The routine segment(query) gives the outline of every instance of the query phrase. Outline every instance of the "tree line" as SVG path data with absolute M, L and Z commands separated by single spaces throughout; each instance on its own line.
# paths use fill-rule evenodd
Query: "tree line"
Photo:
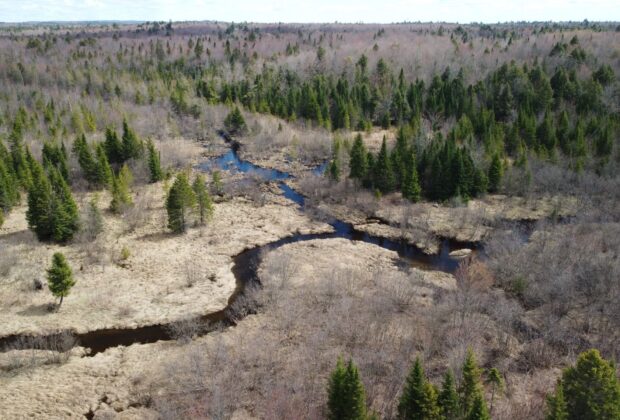
M 357 135 L 351 145 L 336 138 L 334 142 L 333 156 L 326 172 L 331 179 L 340 180 L 344 165 L 340 148 L 347 148 L 349 156 L 349 177 L 363 186 L 383 194 L 399 190 L 408 201 L 416 202 L 425 197 L 431 200 L 443 201 L 453 197 L 458 197 L 466 201 L 488 191 L 493 193 L 498 190 L 504 169 L 504 165 L 498 154 L 494 154 L 486 171 L 476 165 L 467 146 L 458 144 L 450 135 L 445 139 L 439 134 L 436 140 L 423 147 L 420 143 L 415 141 L 415 137 L 409 127 L 401 127 L 398 132 L 395 146 L 389 152 L 385 136 L 380 149 L 376 155 L 366 149 L 361 134 Z
M 492 416 L 495 399 L 504 391 L 504 380 L 502 374 L 495 367 L 484 372 L 478 365 L 474 353 L 469 348 L 462 366 L 460 380 L 458 384 L 451 370 L 446 370 L 440 388 L 430 382 L 425 374 L 422 362 L 418 356 L 405 380 L 397 408 L 397 419 L 402 420 L 489 420 Z M 579 355 L 576 364 L 564 370 L 554 392 L 547 396 L 545 420 L 610 420 L 620 418 L 620 385 L 614 363 L 603 359 L 597 350 L 591 349 Z M 364 387 L 358 369 L 351 359 L 345 364 L 340 357 L 330 376 L 327 391 L 327 419 L 332 420 L 357 420 L 378 419 L 377 415 L 367 410 Z M 484 394 L 491 394 L 489 399 Z

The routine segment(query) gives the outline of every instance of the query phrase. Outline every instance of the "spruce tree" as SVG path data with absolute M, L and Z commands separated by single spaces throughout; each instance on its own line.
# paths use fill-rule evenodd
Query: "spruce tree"
M 47 271 L 48 286 L 53 295 L 60 298 L 58 309 L 61 307 L 64 297 L 68 296 L 72 287 L 74 286 L 76 282 L 72 275 L 72 271 L 63 254 L 58 252 L 53 255 L 51 267 Z
M 493 411 L 493 406 L 496 393 L 502 392 L 504 385 L 503 377 L 497 368 L 491 368 L 487 374 L 487 383 L 491 386 L 492 390 L 490 406 L 489 411 L 491 415 Z
M 384 136 L 381 148 L 373 168 L 374 173 L 373 180 L 374 186 L 383 193 L 385 193 L 393 191 L 395 184 L 395 179 L 392 168 L 391 161 L 388 154 L 386 140 L 385 136 Z
M 108 159 L 111 164 L 119 164 L 123 162 L 123 146 L 121 142 L 118 137 L 118 133 L 110 127 L 106 127 L 104 146 Z
M 415 420 L 413 419 L 427 420 L 438 419 L 440 414 L 439 408 L 437 405 L 437 394 L 432 384 L 426 380 L 420 359 L 416 358 L 415 362 L 408 375 L 398 407 L 398 418 L 401 420 Z
M 473 351 L 468 349 L 462 369 L 462 378 L 460 390 L 461 398 L 461 402 L 460 404 L 463 414 L 467 415 L 471 411 L 477 396 L 482 394 L 481 376 L 481 372 L 477 364 Z
M 574 367 L 570 367 L 564 370 L 561 381 L 562 389 L 569 420 L 586 419 L 620 419 L 620 383 L 616 374 L 616 369 L 613 362 L 609 362 L 602 358 L 598 350 L 592 349 L 580 354 Z M 558 395 L 556 392 L 555 405 L 558 406 Z
M 64 144 L 59 146 L 54 143 L 47 142 L 43 145 L 42 154 L 43 165 L 45 169 L 53 168 L 57 168 L 67 183 L 69 181 L 69 172 L 67 160 L 68 158 Z
M 240 134 L 245 131 L 246 125 L 245 121 L 238 106 L 235 106 L 230 112 L 225 119 L 224 123 L 227 130 L 232 134 Z
M 339 358 L 335 369 L 330 376 L 328 388 L 328 401 L 327 405 L 328 411 L 328 420 L 366 420 L 365 392 L 359 376 L 359 372 L 350 359 L 346 367 L 341 358 Z
M 496 193 L 499 189 L 503 173 L 502 163 L 497 153 L 493 156 L 488 172 L 488 191 L 492 193 Z
M 444 376 L 441 390 L 438 397 L 438 405 L 439 405 L 442 418 L 446 420 L 457 420 L 459 417 L 459 398 L 455 383 L 454 377 L 452 371 L 448 370 Z
M 108 160 L 104 145 L 100 143 L 96 147 L 95 154 L 96 152 L 96 162 L 95 173 L 93 177 L 96 185 L 102 187 L 108 186 L 112 184 L 113 173 Z
M 482 392 L 479 392 L 475 395 L 472 406 L 466 417 L 466 420 L 490 420 L 491 418 L 488 411 Z
M 189 184 L 187 174 L 181 171 L 177 176 L 168 194 L 166 201 L 166 207 L 168 215 L 168 227 L 175 233 L 183 233 L 186 229 L 188 221 L 188 214 L 196 202 L 196 198 L 194 192 Z
M 122 147 L 122 151 L 123 161 L 131 159 L 136 159 L 142 156 L 143 149 L 143 145 L 141 141 L 137 136 L 134 131 L 130 128 L 126 119 L 124 119 L 123 122 Z
M 130 192 L 130 188 L 132 181 L 132 175 L 127 165 L 123 165 L 118 176 L 112 176 L 112 181 L 111 190 L 112 200 L 110 204 L 110 210 L 115 213 L 119 214 L 124 212 L 132 203 Z
M 361 134 L 358 134 L 355 139 L 350 152 L 350 170 L 349 177 L 363 181 L 366 177 L 368 170 L 367 151 L 362 138 Z
M 28 199 L 27 197 L 28 208 L 26 214 L 29 228 L 35 233 L 38 239 L 42 241 L 49 240 L 52 236 L 53 229 L 52 227 L 53 219 L 51 203 L 52 203 L 52 189 L 49 181 L 41 166 L 37 164 L 33 168 L 32 175 L 33 181 L 32 186 L 28 191 Z
M 568 420 L 568 411 L 566 402 L 564 398 L 563 388 L 562 381 L 558 380 L 556 387 L 555 394 L 547 396 L 547 402 L 545 416 L 545 420 Z
M 52 221 L 52 239 L 56 242 L 63 243 L 72 239 L 79 229 L 79 215 L 77 205 L 65 180 L 57 169 L 50 169 L 49 176 L 52 193 L 51 207 Z
M 150 175 L 150 182 L 153 183 L 163 180 L 163 174 L 160 161 L 160 157 L 158 152 L 155 147 L 153 142 L 150 138 L 147 143 L 148 155 L 148 164 Z
M 192 185 L 192 189 L 195 195 L 196 199 L 196 206 L 199 218 L 200 225 L 203 225 L 212 217 L 214 210 L 212 201 L 209 193 L 206 187 L 206 183 L 204 178 L 202 174 L 198 174 L 195 179 Z
M 417 164 L 414 149 L 413 151 L 413 147 L 408 153 L 408 158 L 406 161 L 406 173 L 404 181 L 402 188 L 402 193 L 403 197 L 414 203 L 420 201 L 421 192 L 421 188 L 417 170 Z

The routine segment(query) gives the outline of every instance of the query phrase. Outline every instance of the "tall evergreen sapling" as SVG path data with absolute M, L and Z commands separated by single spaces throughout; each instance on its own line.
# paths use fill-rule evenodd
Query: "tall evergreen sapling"
M 345 366 L 341 358 L 339 358 L 335 369 L 330 376 L 328 388 L 328 420 L 366 420 L 366 415 L 365 392 L 357 368 L 350 359 L 345 368 Z
M 177 176 L 168 194 L 166 201 L 166 207 L 168 215 L 168 227 L 175 233 L 183 233 L 186 229 L 188 221 L 187 220 L 189 213 L 196 203 L 196 198 L 194 192 L 189 184 L 187 173 L 181 172 Z
M 192 185 L 192 189 L 195 195 L 196 199 L 196 208 L 198 213 L 200 225 L 204 225 L 212 216 L 214 211 L 213 205 L 210 194 L 207 189 L 205 180 L 203 176 L 200 174 L 196 176 L 196 177 Z
M 68 296 L 72 287 L 74 286 L 76 282 L 72 275 L 72 271 L 63 254 L 58 252 L 53 255 L 51 267 L 47 271 L 48 286 L 53 295 L 60 298 L 58 309 L 61 307 L 64 297 Z
M 155 147 L 153 142 L 150 138 L 147 143 L 148 155 L 148 164 L 150 176 L 150 182 L 153 183 L 163 180 L 163 174 L 161 166 L 159 153 Z

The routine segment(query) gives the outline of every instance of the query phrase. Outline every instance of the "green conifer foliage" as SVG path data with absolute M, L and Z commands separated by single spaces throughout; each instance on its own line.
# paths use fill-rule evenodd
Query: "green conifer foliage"
M 196 198 L 194 192 L 189 184 L 187 173 L 181 172 L 177 176 L 169 192 L 166 201 L 166 205 L 168 216 L 168 227 L 175 233 L 184 233 L 188 224 L 188 217 L 189 213 L 196 203 Z
M 353 145 L 350 152 L 350 172 L 349 177 L 361 181 L 365 179 L 368 172 L 368 168 L 367 151 L 360 133 L 355 138 Z
M 124 120 L 123 123 L 122 146 L 122 151 L 123 161 L 131 159 L 137 159 L 141 157 L 143 152 L 143 145 L 141 141 L 137 136 L 133 130 L 129 126 L 127 120 Z
M 494 193 L 499 191 L 501 181 L 503 173 L 503 166 L 498 154 L 495 154 L 492 159 L 488 172 L 488 191 Z
M 373 181 L 374 187 L 378 189 L 382 193 L 387 193 L 393 191 L 395 187 L 395 179 L 390 158 L 389 157 L 387 149 L 386 139 L 384 136 L 381 148 L 373 167 Z
M 556 392 L 553 403 L 549 407 L 550 411 L 563 412 L 561 398 L 565 401 L 568 420 L 586 419 L 601 420 L 620 418 L 620 382 L 617 377 L 615 365 L 602 358 L 598 350 L 592 349 L 580 354 L 575 365 L 564 370 L 562 377 L 560 390 L 563 394 L 563 398 Z
M 147 143 L 148 155 L 148 164 L 150 175 L 150 182 L 154 183 L 163 180 L 163 172 L 161 166 L 159 153 L 156 149 L 152 140 L 150 138 Z
M 196 176 L 196 177 L 192 185 L 192 189 L 195 195 L 196 199 L 196 207 L 199 218 L 200 225 L 204 225 L 213 215 L 214 209 L 212 200 L 206 186 L 206 182 L 203 176 L 200 174 Z
M 351 360 L 347 363 L 346 368 L 341 358 L 339 358 L 337 365 L 330 377 L 328 388 L 328 419 L 333 420 L 365 420 L 367 417 L 366 413 L 365 392 L 357 368 Z
M 453 374 L 451 370 L 449 370 L 445 373 L 441 390 L 438 396 L 438 404 L 440 408 L 440 412 L 443 419 L 448 420 L 454 420 L 458 419 L 460 410 L 459 405 L 459 396 L 457 391 Z
M 62 304 L 64 297 L 68 296 L 72 287 L 74 286 L 76 282 L 72 275 L 72 271 L 63 254 L 58 252 L 53 255 L 51 267 L 47 271 L 48 286 L 53 295 L 60 298 L 58 310 Z

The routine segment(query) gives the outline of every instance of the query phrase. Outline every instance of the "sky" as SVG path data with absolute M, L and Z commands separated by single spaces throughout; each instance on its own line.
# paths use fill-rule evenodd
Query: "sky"
M 0 0 L 0 22 L 114 20 L 163 21 L 212 20 L 242 22 L 347 22 L 386 23 L 408 21 L 436 21 L 466 23 L 473 22 L 490 23 L 512 21 L 581 21 L 585 19 L 592 21 L 620 21 L 620 0 L 592 0 L 588 1 L 568 0 L 343 0 L 298 0 L 294 1 L 278 0 L 81 0 Z

